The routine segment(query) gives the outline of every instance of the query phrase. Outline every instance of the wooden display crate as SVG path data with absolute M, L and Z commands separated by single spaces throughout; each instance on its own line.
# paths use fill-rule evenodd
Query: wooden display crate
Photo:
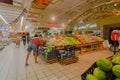
M 103 43 L 101 42 L 99 42 L 99 50 L 104 50 L 106 48 L 103 47 Z
M 64 46 L 56 46 L 56 49 L 59 50 L 63 50 L 64 48 Z
M 50 64 L 57 62 L 58 62 L 58 58 L 53 58 L 55 59 L 47 60 L 45 61 Z
M 81 48 L 81 44 L 79 45 L 75 45 L 75 50 L 80 50 Z
M 82 54 L 87 52 L 91 52 L 92 51 L 91 46 L 91 44 L 85 44 L 81 46 L 80 53 Z
M 61 64 L 66 65 L 74 63 L 75 63 L 80 59 L 77 57 L 73 58 L 71 58 L 60 60 L 59 61 Z
M 99 50 L 99 45 L 96 41 L 96 43 L 92 43 L 91 46 L 92 51 L 96 51 Z

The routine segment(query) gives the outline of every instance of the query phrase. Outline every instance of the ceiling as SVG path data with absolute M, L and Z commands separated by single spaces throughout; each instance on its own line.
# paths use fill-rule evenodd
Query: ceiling
M 55 23 L 64 24 L 62 23 L 66 24 L 75 16 L 87 10 L 88 9 L 98 5 L 102 3 L 106 2 L 106 0 L 54 0 L 43 10 L 30 8 L 30 12 L 33 12 L 38 13 L 37 16 L 36 20 L 37 20 L 38 23 L 40 23 L 40 25 L 44 26 L 45 23 Z M 50 19 L 53 17 L 55 17 L 55 20 Z
M 91 8 L 106 2 L 110 1 L 112 0 L 51 0 L 51 2 L 43 9 L 32 8 L 33 2 L 33 0 L 13 0 L 13 5 L 2 3 L 0 3 L 0 15 L 2 15 L 7 22 L 10 23 L 14 21 L 21 13 L 24 8 L 26 8 L 27 12 L 25 15 L 25 20 L 31 21 L 34 25 L 35 26 L 40 26 L 44 27 L 46 23 L 50 23 L 59 24 L 60 26 L 57 27 L 61 27 L 62 24 L 64 26 L 68 24 L 72 19 L 74 17 L 77 15 L 81 14 L 82 13 Z M 0 23 L 1 25 L 5 25 L 6 23 L 1 19 L 0 18 Z M 46 1 L 48 0 L 43 0 Z M 53 19 L 54 16 L 54 21 Z

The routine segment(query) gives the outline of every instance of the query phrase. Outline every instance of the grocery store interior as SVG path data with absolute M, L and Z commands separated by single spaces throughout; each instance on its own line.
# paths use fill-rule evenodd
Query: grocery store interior
M 0 0 L 0 80 L 120 80 L 120 0 Z M 36 57 L 37 59 L 38 62 L 36 62 Z M 27 60 L 28 57 L 28 62 Z

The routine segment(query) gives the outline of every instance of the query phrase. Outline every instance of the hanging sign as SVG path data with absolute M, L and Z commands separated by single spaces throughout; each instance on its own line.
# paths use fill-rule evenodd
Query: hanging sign
M 119 39 L 119 33 L 116 29 L 115 31 L 112 31 L 111 36 L 111 40 L 114 41 L 118 41 Z
M 13 4 L 13 0 L 0 0 L 0 2 L 6 3 L 9 4 Z
M 52 27 L 59 27 L 60 25 L 61 24 L 53 23 L 46 23 L 45 26 Z
M 52 0 L 34 0 L 32 6 L 32 8 L 43 9 L 45 9 L 47 6 L 51 1 Z

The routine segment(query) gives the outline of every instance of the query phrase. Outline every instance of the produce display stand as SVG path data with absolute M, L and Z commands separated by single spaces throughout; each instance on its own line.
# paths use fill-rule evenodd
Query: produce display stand
M 58 62 L 58 58 L 57 57 L 50 59 L 46 59 L 43 55 L 42 58 L 45 62 L 50 64 Z
M 77 57 L 73 58 L 71 58 L 60 60 L 59 58 L 59 62 L 63 65 L 66 65 L 74 63 L 75 63 L 80 59 Z
M 80 43 L 79 45 L 75 45 L 75 50 L 78 51 L 80 50 L 82 45 Z
M 94 69 L 97 67 L 96 63 L 94 63 L 90 66 L 91 67 L 87 69 L 81 76 L 82 80 L 86 80 L 87 73 L 88 74 L 93 74 Z M 107 71 L 107 76 L 105 80 L 115 80 L 116 77 L 113 75 L 111 71 L 109 71 L 108 73 Z M 110 60 L 112 59 L 112 56 L 111 56 L 106 59 Z
M 84 44 L 79 46 L 80 48 L 80 52 L 81 54 L 88 53 L 90 52 L 99 50 L 99 43 L 97 42 L 93 43 Z
M 69 64 L 76 63 L 79 59 L 76 52 L 75 51 L 75 46 L 71 45 L 67 45 L 66 47 L 65 45 L 63 50 L 60 50 L 58 51 L 59 55 L 58 53 L 59 59 L 59 63 L 63 65 L 68 65 Z
M 99 50 L 99 46 L 98 42 L 94 42 L 96 43 L 92 43 L 91 47 L 92 51 L 95 51 Z
M 82 54 L 87 52 L 91 52 L 92 51 L 91 46 L 91 44 L 83 44 L 85 45 L 81 45 L 80 53 Z
M 56 46 L 56 50 L 63 50 L 64 48 L 64 46 Z
M 45 62 L 50 64 L 58 62 L 58 58 L 57 57 L 49 60 L 45 60 L 47 61 Z
M 80 51 L 80 55 L 81 54 L 87 53 L 100 50 L 104 50 L 105 48 L 103 46 L 102 42 L 92 42 L 94 43 L 89 43 L 77 45 L 75 46 L 75 50 L 79 50 Z
M 105 48 L 103 46 L 103 42 L 101 41 L 97 42 L 99 43 L 99 50 L 104 50 Z
M 59 46 L 58 50 L 63 50 L 65 46 L 70 46 L 68 45 L 75 46 L 75 51 L 80 51 L 81 54 L 87 53 L 95 51 L 102 50 L 104 49 L 103 44 L 102 45 L 103 39 L 101 37 L 88 35 L 84 34 L 83 35 L 79 35 L 67 36 L 60 40 L 59 41 L 57 40 L 53 43 L 51 43 L 55 45 L 53 46 L 57 46 L 60 42 L 60 46 L 59 44 L 58 48 Z
M 45 61 L 47 63 L 51 64 L 57 62 L 58 62 L 57 52 L 54 52 L 46 53 L 45 50 L 40 50 L 39 54 L 40 52 L 40 56 L 42 56 L 42 57 Z
M 92 66 L 91 64 L 91 67 L 81 75 L 82 80 L 86 80 L 87 73 L 88 74 L 93 74 L 94 69 L 98 66 L 96 64 L 95 62 Z M 116 77 L 113 75 L 111 71 L 107 73 L 107 76 L 105 80 L 115 80 Z

